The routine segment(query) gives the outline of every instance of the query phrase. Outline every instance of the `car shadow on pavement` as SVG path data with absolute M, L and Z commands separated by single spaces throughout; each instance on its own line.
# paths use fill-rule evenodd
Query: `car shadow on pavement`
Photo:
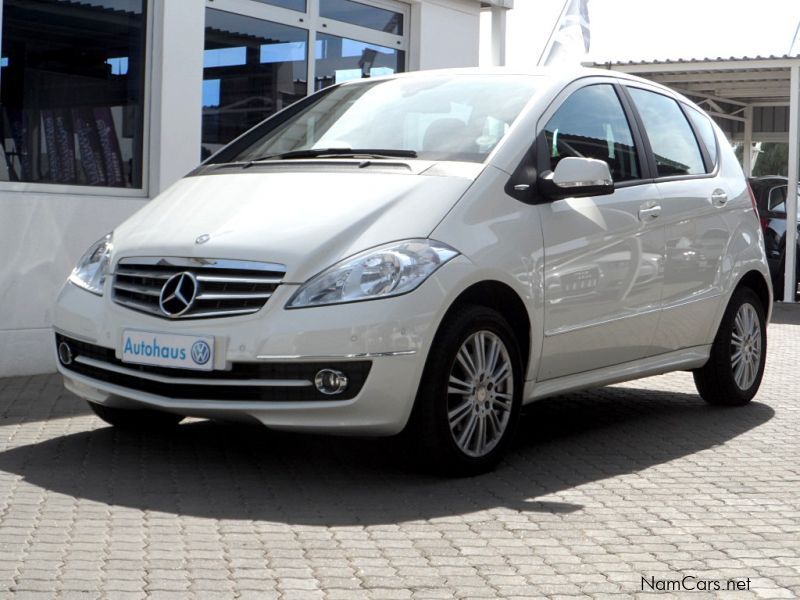
M 119 432 L 95 420 L 96 429 L 56 437 L 0 453 L 0 469 L 21 476 L 29 483 L 52 491 L 115 506 L 218 519 L 247 519 L 315 525 L 370 525 L 462 515 L 491 508 L 528 512 L 570 512 L 582 509 L 574 488 L 586 483 L 635 472 L 720 445 L 768 421 L 775 412 L 758 401 L 742 408 L 725 409 L 706 406 L 696 395 L 625 387 L 610 387 L 541 401 L 526 408 L 512 451 L 496 471 L 474 478 L 448 479 L 420 473 L 410 467 L 401 447 L 393 439 L 358 439 L 283 433 L 252 426 L 190 420 L 169 434 Z M 70 395 L 61 402 L 80 402 Z

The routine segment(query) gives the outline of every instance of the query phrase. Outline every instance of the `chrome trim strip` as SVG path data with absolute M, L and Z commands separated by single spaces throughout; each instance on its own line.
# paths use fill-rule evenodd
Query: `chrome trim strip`
M 196 301 L 207 300 L 239 300 L 262 299 L 268 299 L 273 294 L 268 292 L 262 293 L 237 293 L 234 292 L 230 293 L 202 293 L 195 298 Z
M 278 278 L 239 277 L 231 276 L 218 276 L 197 274 L 196 277 L 198 281 L 205 282 L 236 283 L 263 284 L 272 284 L 277 285 L 283 282 Z
M 259 271 L 286 272 L 286 266 L 282 264 L 252 261 L 190 257 L 125 257 L 118 260 L 116 265 L 134 264 L 138 265 L 169 266 L 181 268 L 235 269 L 240 270 L 254 270 Z
M 261 310 L 264 307 L 254 307 L 245 309 L 227 310 L 201 311 L 193 311 L 178 318 L 182 319 L 209 318 L 220 316 L 231 316 L 253 314 Z
M 159 315 L 164 318 L 169 318 L 161 312 L 158 305 L 154 305 L 148 304 L 127 298 L 121 298 L 115 295 L 114 298 L 114 303 L 124 307 L 128 307 L 133 309 L 152 314 Z
M 147 379 L 161 383 L 174 384 L 218 386 L 261 387 L 312 387 L 312 382 L 308 380 L 253 379 L 249 380 L 232 379 L 176 378 L 157 375 L 126 368 L 78 355 L 73 361 L 96 368 L 142 379 Z
M 143 277 L 155 279 L 161 279 L 165 280 L 171 277 L 175 273 L 156 271 L 151 271 L 144 269 L 130 270 L 118 268 L 113 274 L 114 276 L 135 277 Z
M 120 290 L 135 293 L 157 297 L 160 297 L 160 288 L 142 286 L 133 284 L 129 284 L 115 281 L 112 286 L 114 290 Z
M 417 350 L 404 350 L 402 351 L 383 352 L 371 353 L 361 353 L 334 355 L 258 355 L 256 358 L 260 360 L 312 360 L 316 361 L 321 360 L 363 359 L 386 357 L 403 356 L 415 355 Z

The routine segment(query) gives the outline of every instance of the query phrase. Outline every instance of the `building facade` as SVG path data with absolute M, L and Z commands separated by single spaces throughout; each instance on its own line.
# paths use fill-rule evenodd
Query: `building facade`
M 411 70 L 478 65 L 480 10 L 491 8 L 495 15 L 511 6 L 509 0 L 89 0 L 0 0 L 0 258 L 0 376 L 53 370 L 51 320 L 54 296 L 82 251 L 213 152 L 256 123 L 307 94 L 344 80 Z

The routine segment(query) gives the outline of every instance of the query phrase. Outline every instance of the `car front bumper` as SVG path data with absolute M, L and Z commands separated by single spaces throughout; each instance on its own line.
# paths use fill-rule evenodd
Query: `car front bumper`
M 402 430 L 410 414 L 430 345 L 457 281 L 469 271 L 470 262 L 458 256 L 412 293 L 393 298 L 331 306 L 286 310 L 284 306 L 298 286 L 282 284 L 260 312 L 242 317 L 172 320 L 130 310 L 112 302 L 109 289 L 101 298 L 67 283 L 57 301 L 54 323 L 57 345 L 61 340 L 70 343 L 75 354 L 72 364 L 57 363 L 68 390 L 94 403 L 123 408 L 153 408 L 195 417 L 256 421 L 276 429 L 359 435 L 392 435 Z M 121 362 L 122 337 L 125 330 L 214 337 L 213 371 L 203 373 L 174 368 L 146 368 Z M 325 367 L 344 371 L 352 381 L 348 391 L 338 397 L 319 394 L 313 384 L 314 371 Z

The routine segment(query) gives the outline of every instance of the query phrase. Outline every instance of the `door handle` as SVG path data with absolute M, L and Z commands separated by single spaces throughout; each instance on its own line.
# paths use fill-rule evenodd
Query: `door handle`
M 645 208 L 640 208 L 638 212 L 638 216 L 640 220 L 644 221 L 651 220 L 656 218 L 660 215 L 661 211 L 661 205 L 655 205 Z
M 728 197 L 726 193 L 722 190 L 715 190 L 711 196 L 711 202 L 713 206 L 718 207 L 722 207 L 726 205 L 728 201 Z

